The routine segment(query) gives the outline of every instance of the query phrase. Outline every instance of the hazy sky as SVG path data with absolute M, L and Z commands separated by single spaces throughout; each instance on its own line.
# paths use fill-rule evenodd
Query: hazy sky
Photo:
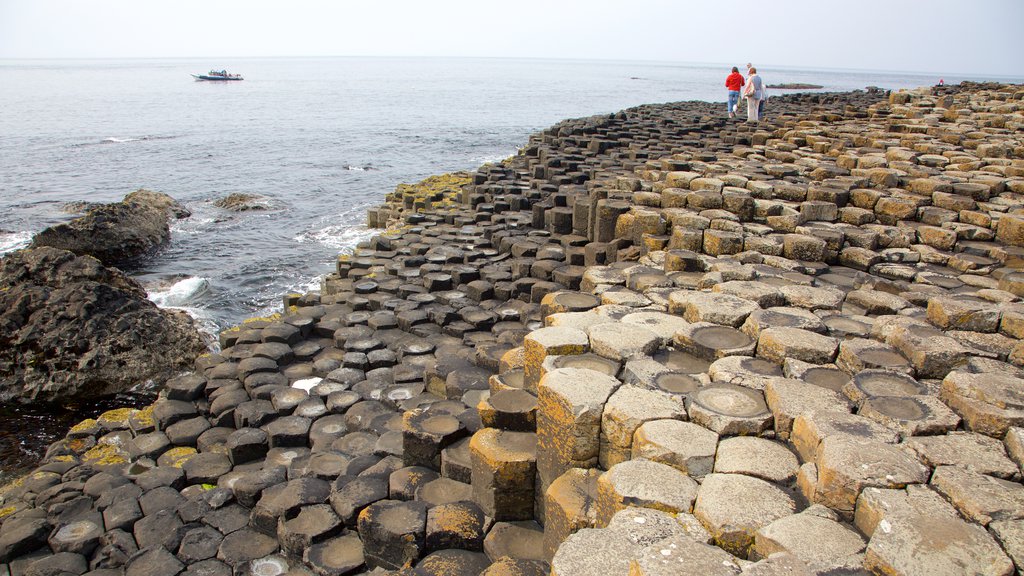
M 0 0 L 0 58 L 190 57 L 295 56 L 348 55 L 534 57 L 645 60 L 675 62 L 755 63 L 812 68 L 848 68 L 1024 77 L 1024 60 L 1019 38 L 1024 19 L 1024 0 L 851 0 L 729 0 L 725 1 L 611 0 L 514 0 L 501 2 L 457 0 L 363 0 L 358 2 L 317 0 Z

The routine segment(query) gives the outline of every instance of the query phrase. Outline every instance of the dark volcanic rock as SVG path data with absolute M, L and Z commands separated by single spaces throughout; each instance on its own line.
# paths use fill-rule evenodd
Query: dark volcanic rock
M 167 242 L 171 236 L 167 219 L 171 216 L 181 218 L 190 215 L 188 211 L 167 195 L 145 190 L 138 190 L 127 195 L 121 202 L 91 206 L 82 217 L 41 231 L 33 239 L 32 247 L 46 246 L 68 250 L 80 255 L 91 255 L 108 265 L 122 266 Z
M 240 212 L 244 211 L 259 210 L 267 210 L 271 208 L 271 204 L 268 198 L 256 194 L 236 193 L 232 193 L 225 197 L 215 201 L 214 205 L 222 209 Z
M 44 247 L 11 253 L 0 260 L 0 401 L 49 402 L 74 398 L 80 399 L 116 393 L 148 380 L 163 381 L 190 367 L 194 358 L 206 348 L 191 320 L 184 313 L 162 310 L 148 300 L 142 287 L 118 270 L 107 268 L 94 258 L 77 256 L 67 251 Z

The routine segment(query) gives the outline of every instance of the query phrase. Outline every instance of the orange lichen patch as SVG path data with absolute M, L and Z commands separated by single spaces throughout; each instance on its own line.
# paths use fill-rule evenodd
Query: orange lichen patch
M 468 540 L 476 537 L 478 532 L 479 526 L 478 519 L 466 509 L 461 507 L 443 507 L 434 518 L 437 526 L 441 531 L 455 535 Z
M 74 438 L 66 440 L 66 446 L 72 451 L 77 454 L 80 454 L 91 447 L 90 439 L 84 438 Z
M 525 351 L 524 347 L 516 347 L 505 352 L 500 359 L 500 366 L 502 372 L 524 367 L 526 362 Z

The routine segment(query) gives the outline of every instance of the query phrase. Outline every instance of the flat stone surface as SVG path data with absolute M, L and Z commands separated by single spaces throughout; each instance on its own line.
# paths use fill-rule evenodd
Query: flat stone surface
M 590 327 L 588 331 L 590 339 L 590 349 L 596 354 L 617 361 L 621 362 L 633 357 L 649 355 L 655 352 L 661 344 L 663 340 L 658 334 L 640 325 L 621 322 L 608 322 Z
M 836 355 L 839 343 L 835 338 L 796 328 L 778 327 L 772 327 L 760 332 L 757 343 L 757 355 L 771 361 L 781 364 L 787 357 L 815 364 L 826 364 L 832 362 Z
M 762 359 L 742 356 L 729 356 L 716 360 L 708 369 L 708 374 L 712 381 L 718 383 L 727 383 L 739 385 L 758 390 L 763 390 L 771 379 L 783 376 L 782 368 L 773 362 Z
M 705 477 L 698 491 L 693 513 L 713 536 L 715 544 L 735 555 L 745 559 L 753 543 L 756 532 L 763 527 L 781 518 L 797 512 L 797 505 L 791 496 L 779 488 L 763 480 L 739 474 L 722 474 L 714 473 Z
M 1013 561 L 1017 567 L 1018 573 L 1024 564 L 1024 520 L 1004 520 L 1002 521 L 995 521 L 989 524 L 988 528 L 1001 544 L 1003 548 Z
M 801 513 L 781 518 L 762 528 L 756 533 L 754 549 L 759 557 L 766 558 L 773 554 L 783 552 L 789 553 L 806 562 L 824 566 L 839 566 L 850 565 L 859 566 L 861 559 L 859 555 L 866 549 L 867 542 L 853 527 L 839 522 L 825 509 L 822 514 L 809 509 Z
M 312 545 L 303 552 L 303 561 L 319 576 L 347 576 L 351 574 L 356 574 L 362 570 L 365 562 L 362 543 L 357 535 L 351 533 Z
M 386 500 L 369 505 L 359 515 L 358 523 L 359 537 L 362 541 L 365 560 L 368 567 L 397 570 L 419 558 L 425 545 L 425 536 L 427 508 L 425 504 L 417 502 L 402 502 Z
M 1024 380 L 1009 374 L 991 372 L 978 374 L 961 371 L 952 371 L 944 378 L 939 397 L 963 418 L 968 428 L 974 431 L 997 438 L 1003 438 L 1011 426 L 1024 426 Z
M 896 430 L 904 437 L 946 433 L 956 429 L 962 420 L 939 399 L 933 396 L 914 396 L 910 397 L 881 397 L 869 398 L 861 404 L 858 414 Z
M 796 455 L 783 444 L 762 438 L 741 436 L 724 439 L 719 444 L 714 463 L 714 472 L 744 474 L 773 482 L 782 485 L 786 485 L 795 480 L 799 465 Z
M 632 570 L 643 576 L 667 576 L 686 573 L 719 576 L 731 576 L 740 573 L 740 562 L 732 555 L 720 548 L 699 542 L 685 536 L 674 536 L 651 545 L 640 551 L 635 558 Z
M 1016 464 L 1007 457 L 1003 443 L 983 435 L 967 432 L 952 432 L 942 436 L 926 436 L 911 438 L 905 441 L 904 445 L 914 451 L 924 464 L 934 468 L 939 466 L 954 465 L 982 474 L 1007 479 L 1019 476 L 1019 470 Z
M 816 452 L 817 483 L 815 490 L 815 501 L 847 516 L 852 516 L 859 492 L 867 487 L 898 488 L 914 483 L 927 483 L 929 469 L 921 464 L 909 451 L 877 440 L 842 434 L 825 437 Z
M 714 465 L 719 435 L 697 424 L 675 420 L 654 420 L 645 423 L 638 428 L 633 437 L 632 452 L 634 458 L 642 458 L 671 466 L 694 478 L 699 479 L 711 472 Z
M 888 507 L 887 517 L 882 519 L 873 531 L 865 553 L 864 567 L 876 573 L 914 576 L 919 575 L 962 575 L 967 567 L 975 574 L 996 575 L 1008 575 L 1013 573 L 1013 564 L 993 537 L 982 526 L 964 521 L 954 513 L 943 512 L 941 506 L 915 506 L 905 497 L 892 499 Z M 881 490 L 877 492 L 898 492 Z
M 780 378 L 769 381 L 764 392 L 766 403 L 773 415 L 775 431 L 778 437 L 783 440 L 790 439 L 793 428 L 793 424 L 797 417 L 821 411 L 849 412 L 849 403 L 844 396 L 835 391 L 797 379 L 787 379 Z
M 843 436 L 893 444 L 900 440 L 897 432 L 861 416 L 837 411 L 820 411 L 801 414 L 795 419 L 791 436 L 791 441 L 802 461 L 807 462 L 814 461 L 820 444 L 825 439 L 832 436 Z
M 534 560 L 544 560 L 543 549 L 543 528 L 534 521 L 523 521 L 519 522 L 495 522 L 484 540 L 484 551 L 493 562 L 506 555 L 517 559 Z
M 757 342 L 742 332 L 731 327 L 704 322 L 690 324 L 676 332 L 674 339 L 676 347 L 701 359 L 711 361 L 728 356 L 753 356 Z
M 690 512 L 697 493 L 697 484 L 693 479 L 674 468 L 664 464 L 643 460 L 633 460 L 620 463 L 614 466 L 598 478 L 596 509 L 598 526 L 605 526 L 617 512 L 629 506 L 650 508 L 671 513 Z
M 941 493 L 968 519 L 983 525 L 987 525 L 994 520 L 1003 520 L 1024 518 L 1024 487 L 1018 482 L 1011 482 L 955 466 L 939 466 L 935 470 L 930 483 Z
M 693 323 L 704 322 L 738 328 L 752 312 L 761 308 L 755 303 L 733 295 L 711 292 L 687 291 L 677 291 L 670 294 L 669 299 L 669 311 L 674 314 L 680 315 L 687 321 Z

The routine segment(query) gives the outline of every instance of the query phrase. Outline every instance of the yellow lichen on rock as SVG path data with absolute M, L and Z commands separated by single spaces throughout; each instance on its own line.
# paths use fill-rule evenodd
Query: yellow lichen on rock
M 128 457 L 116 446 L 108 444 L 102 444 L 89 449 L 82 457 L 82 461 L 86 463 L 103 466 L 114 466 L 128 463 Z
M 182 446 L 170 449 L 160 456 L 160 465 L 166 465 L 171 467 L 180 468 L 191 458 L 198 453 L 195 448 Z
M 89 433 L 92 429 L 98 425 L 97 420 L 92 418 L 81 421 L 77 424 L 73 426 L 69 429 L 69 434 L 82 433 Z
M 131 408 L 120 408 L 107 411 L 101 414 L 97 419 L 97 423 L 106 427 L 119 427 L 126 428 L 130 419 L 137 411 L 137 409 Z

